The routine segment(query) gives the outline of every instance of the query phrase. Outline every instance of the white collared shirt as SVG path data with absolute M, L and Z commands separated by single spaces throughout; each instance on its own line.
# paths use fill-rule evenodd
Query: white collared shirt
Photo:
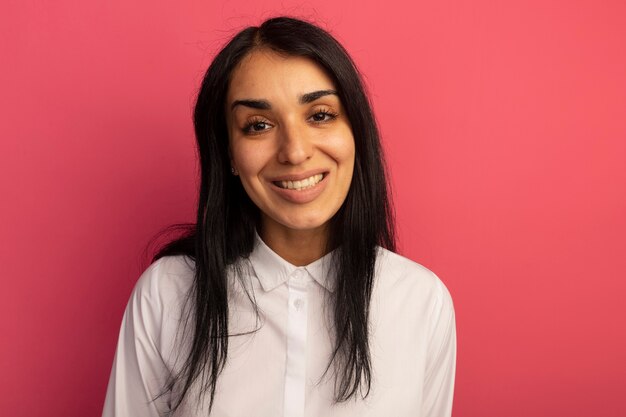
M 451 415 L 455 371 L 456 341 L 454 309 L 448 290 L 434 273 L 419 264 L 379 247 L 370 316 L 370 346 L 372 370 L 372 385 L 369 397 L 333 404 L 334 380 L 332 370 L 321 380 L 333 349 L 333 337 L 329 328 L 331 309 L 326 298 L 334 289 L 334 274 L 329 272 L 330 254 L 304 267 L 292 266 L 271 250 L 257 235 L 255 247 L 249 259 L 252 269 L 244 269 L 243 280 L 236 279 L 234 273 L 229 273 L 229 333 L 242 335 L 230 337 L 227 363 L 219 379 L 211 416 L 222 417 L 365 417 L 409 417 L 445 417 Z M 193 281 L 193 262 L 182 256 L 162 258 L 151 265 L 138 280 L 125 312 L 103 412 L 104 417 L 141 417 L 167 415 L 171 398 L 166 395 L 152 401 L 162 389 L 170 371 L 180 369 L 186 345 L 178 339 L 182 304 Z M 197 402 L 197 386 L 173 416 L 207 416 L 208 394 L 204 402 Z M 244 288 L 245 284 L 258 307 L 259 321 Z

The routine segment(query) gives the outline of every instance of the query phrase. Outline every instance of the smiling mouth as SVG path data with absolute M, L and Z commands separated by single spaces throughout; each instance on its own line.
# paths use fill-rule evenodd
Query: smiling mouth
M 281 188 L 286 189 L 300 191 L 308 189 L 313 187 L 323 180 L 326 175 L 326 173 L 322 174 L 318 174 L 302 180 L 294 181 L 274 181 L 273 184 Z

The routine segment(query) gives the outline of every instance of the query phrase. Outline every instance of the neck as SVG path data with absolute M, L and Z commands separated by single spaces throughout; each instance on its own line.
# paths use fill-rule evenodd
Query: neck
M 315 229 L 299 230 L 291 229 L 284 227 L 269 227 L 265 223 L 259 232 L 260 236 L 267 246 L 282 258 L 293 265 L 298 266 L 305 266 L 323 257 L 326 253 L 326 245 L 328 237 L 327 224 Z

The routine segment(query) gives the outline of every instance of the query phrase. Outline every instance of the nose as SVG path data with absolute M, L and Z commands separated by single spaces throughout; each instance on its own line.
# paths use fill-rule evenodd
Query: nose
M 313 143 L 307 135 L 306 127 L 293 123 L 289 123 L 281 126 L 279 141 L 280 140 L 278 152 L 278 159 L 281 164 L 297 165 L 302 163 L 311 158 L 313 153 Z

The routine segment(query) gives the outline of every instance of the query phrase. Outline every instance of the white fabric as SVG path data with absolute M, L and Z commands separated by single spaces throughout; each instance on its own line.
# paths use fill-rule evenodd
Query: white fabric
M 423 266 L 379 247 L 370 318 L 370 345 L 373 374 L 371 392 L 367 398 L 333 404 L 333 372 L 320 381 L 332 353 L 333 339 L 329 327 L 331 310 L 325 300 L 334 290 L 334 274 L 328 271 L 330 254 L 305 267 L 293 266 L 278 256 L 257 235 L 255 248 L 250 257 L 252 269 L 244 269 L 243 281 L 230 272 L 229 324 L 230 334 L 258 331 L 231 337 L 229 341 L 228 363 L 220 376 L 211 416 L 224 417 L 291 417 L 346 416 L 443 417 L 451 415 L 455 371 L 456 341 L 454 309 L 449 292 L 436 275 Z M 103 412 L 104 417 L 140 417 L 167 415 L 171 398 L 166 395 L 151 401 L 161 390 L 170 371 L 179 369 L 187 345 L 180 345 L 177 333 L 186 292 L 192 284 L 194 263 L 181 256 L 162 258 L 150 266 L 137 282 L 125 312 Z M 208 398 L 198 403 L 196 389 L 183 403 L 173 416 L 207 416 Z M 259 322 L 244 288 L 247 288 L 259 307 Z

